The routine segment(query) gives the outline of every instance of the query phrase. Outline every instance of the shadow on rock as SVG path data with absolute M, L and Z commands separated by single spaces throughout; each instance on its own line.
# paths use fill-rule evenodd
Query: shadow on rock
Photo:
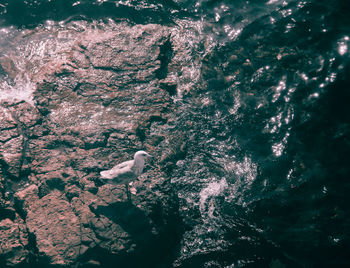
M 115 256 L 111 256 L 107 251 L 100 252 L 98 257 L 94 249 L 94 254 L 99 260 L 104 254 L 105 258 L 101 262 L 102 265 L 111 265 L 117 263 L 123 267 L 170 267 L 173 259 L 169 252 L 168 246 L 173 247 L 173 243 L 171 235 L 164 236 L 164 232 L 156 227 L 147 214 L 130 202 L 120 202 L 105 206 L 98 206 L 95 212 L 97 214 L 105 216 L 123 228 L 131 237 L 134 245 L 137 245 L 130 250 L 129 254 Z
M 101 214 L 107 217 L 122 227 L 125 231 L 129 233 L 137 244 L 141 246 L 143 242 L 143 244 L 151 237 L 155 235 L 152 232 L 152 227 L 149 219 L 143 211 L 135 206 L 130 202 L 119 202 L 112 205 L 105 207 L 98 207 L 96 213 Z

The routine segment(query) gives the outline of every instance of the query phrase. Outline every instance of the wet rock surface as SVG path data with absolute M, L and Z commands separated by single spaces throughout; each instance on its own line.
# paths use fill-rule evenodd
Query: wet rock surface
M 38 28 L 21 36 L 24 47 L 28 41 L 34 47 L 41 42 L 43 54 L 25 60 L 26 72 L 30 80 L 32 95 L 27 101 L 2 101 L 0 107 L 0 149 L 2 215 L 0 219 L 0 260 L 2 264 L 14 266 L 19 265 L 98 266 L 108 267 L 114 263 L 127 264 L 131 267 L 169 266 L 173 257 L 175 241 L 180 230 L 177 212 L 177 199 L 166 173 L 186 151 L 185 142 L 178 144 L 182 134 L 173 130 L 177 112 L 172 95 L 181 94 L 194 83 L 190 73 L 184 73 L 188 81 L 182 80 L 178 73 L 188 52 L 184 49 L 180 39 L 176 39 L 181 30 L 158 25 L 131 25 L 124 23 L 82 29 L 77 21 L 65 30 L 57 29 L 45 33 Z M 144 149 L 154 156 L 154 160 L 146 166 L 145 171 L 131 186 L 133 194 L 128 199 L 124 185 L 104 185 L 99 179 L 99 172 L 128 159 L 139 149 Z M 15 52 L 0 60 L 3 72 L 8 72 L 9 79 L 17 79 L 10 56 L 17 57 Z

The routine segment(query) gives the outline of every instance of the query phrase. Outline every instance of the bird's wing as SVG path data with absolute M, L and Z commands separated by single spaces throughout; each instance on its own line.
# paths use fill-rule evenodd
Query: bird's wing
M 101 177 L 105 179 L 113 179 L 123 174 L 130 172 L 133 164 L 133 160 L 130 160 L 117 165 L 112 168 L 112 169 L 100 172 Z
M 122 169 L 128 167 L 130 167 L 130 169 L 133 164 L 134 160 L 130 160 L 125 162 L 124 162 L 117 165 L 112 168 L 111 170 L 115 170 Z

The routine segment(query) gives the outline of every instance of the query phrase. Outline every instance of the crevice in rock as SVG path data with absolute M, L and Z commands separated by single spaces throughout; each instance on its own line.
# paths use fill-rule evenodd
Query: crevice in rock
M 116 73 L 123 73 L 127 72 L 125 70 L 121 70 L 110 66 L 96 66 L 92 65 L 94 69 L 99 70 L 108 71 Z
M 52 140 L 49 142 L 45 148 L 48 149 L 55 149 L 72 148 L 76 147 L 76 143 L 75 145 L 72 141 L 60 139 L 58 138 L 59 139 Z
M 123 74 L 121 73 L 126 73 L 126 71 L 122 69 L 120 69 L 110 66 L 98 66 L 94 65 L 89 56 L 85 53 L 84 54 L 87 60 L 92 68 L 98 70 L 109 71 L 114 73 Z
M 168 92 L 170 96 L 172 96 L 176 95 L 177 91 L 177 84 L 175 83 L 167 83 L 161 82 L 160 84 L 160 88 L 163 89 Z
M 71 193 L 71 195 L 70 195 L 67 193 L 65 193 L 65 197 L 66 197 L 69 203 L 69 205 L 75 215 L 79 221 L 79 225 L 80 237 L 79 235 L 80 241 L 79 256 L 77 261 L 80 262 L 79 260 L 83 258 L 86 256 L 86 252 L 82 254 L 81 251 L 82 247 L 85 246 L 89 246 L 91 242 L 84 242 L 83 235 L 84 237 L 84 231 L 83 227 L 85 227 L 83 223 L 82 222 L 81 215 L 77 210 L 75 206 L 71 204 L 72 199 L 75 197 L 79 198 L 79 193 Z M 90 226 L 86 226 L 89 227 L 90 229 Z
M 9 166 L 4 160 L 0 158 L 0 163 L 1 173 L 4 178 L 6 179 L 4 180 L 8 182 L 11 181 L 15 181 L 19 179 L 8 171 L 10 167 Z M 6 188 L 8 188 L 7 186 Z
M 44 182 L 42 183 L 38 186 L 38 195 L 39 199 L 43 198 L 45 196 L 50 193 L 50 189 L 48 185 Z
M 69 75 L 74 75 L 74 72 L 72 71 L 64 70 L 58 73 L 55 73 L 55 76 L 59 78 L 66 77 L 71 76 Z
M 28 243 L 27 248 L 30 252 L 28 267 L 51 267 L 50 264 L 50 259 L 46 256 L 40 253 L 38 249 L 36 238 L 34 233 L 30 232 L 28 232 Z
M 168 118 L 164 116 L 163 117 L 161 113 L 157 113 L 151 115 L 139 125 L 138 126 L 135 131 L 136 136 L 140 139 L 141 142 L 144 142 L 149 134 L 152 123 L 159 122 L 163 124 L 165 124 L 168 120 Z
M 9 220 L 14 221 L 15 219 L 15 210 L 9 208 L 5 208 L 0 206 L 0 221 L 4 219 L 11 219 Z
M 83 84 L 84 83 L 79 83 L 81 82 L 77 83 L 76 86 L 71 90 L 74 92 L 78 91 L 79 89 Z
M 16 198 L 14 198 L 14 205 L 13 207 L 19 216 L 25 221 L 27 216 L 27 213 L 23 208 L 24 201 L 20 200 Z
M 23 137 L 22 142 L 21 156 L 19 164 L 19 178 L 28 175 L 28 170 L 26 171 L 23 170 L 23 167 L 25 163 L 26 159 L 26 154 L 28 149 L 29 143 L 29 139 L 27 131 L 27 127 L 21 122 L 14 112 L 11 112 L 11 114 L 16 123 L 18 127 L 17 126 L 18 131 L 22 136 Z
M 168 73 L 168 64 L 170 63 L 173 56 L 173 50 L 170 38 L 168 38 L 160 47 L 160 51 L 157 59 L 160 60 L 160 67 L 156 70 L 155 74 L 156 78 L 161 79 L 163 79 L 167 77 Z
M 1 128 L 1 132 L 2 131 L 12 130 L 17 128 L 15 125 L 14 127 L 10 127 L 6 128 L 7 127 Z M 3 143 L 7 141 L 2 141 Z M 12 136 L 11 138 L 13 138 Z
M 63 191 L 65 187 L 65 184 L 63 180 L 61 180 L 63 179 L 58 177 L 54 177 L 49 179 L 48 180 L 47 178 L 46 183 L 50 190 L 52 190 L 56 189 L 60 191 Z

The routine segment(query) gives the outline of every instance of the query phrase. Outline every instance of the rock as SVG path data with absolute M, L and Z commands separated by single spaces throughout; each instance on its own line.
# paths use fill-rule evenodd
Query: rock
M 8 57 L 5 56 L 0 58 L 0 66 L 6 76 L 8 76 L 11 80 L 15 79 L 16 75 L 18 74 L 18 70 L 15 65 L 13 61 Z
M 37 46 L 47 52 L 40 57 L 35 56 L 17 70 L 28 70 L 22 75 L 30 78 L 33 94 L 32 104 L 24 101 L 0 104 L 0 156 L 1 176 L 9 182 L 8 200 L 15 199 L 14 212 L 23 216 L 23 222 L 13 222 L 27 228 L 32 241 L 21 248 L 6 246 L 7 250 L 3 255 L 10 261 L 12 257 L 23 261 L 29 253 L 37 259 L 39 264 L 65 266 L 87 265 L 108 267 L 109 263 L 127 263 L 135 267 L 142 265 L 150 266 L 158 254 L 170 250 L 178 229 L 176 197 L 167 177 L 164 161 L 171 159 L 175 162 L 186 154 L 186 146 L 173 127 L 177 117 L 176 105 L 172 99 L 177 95 L 182 95 L 185 88 L 192 88 L 198 79 L 186 60 L 193 51 L 185 50 L 180 36 L 190 30 L 185 27 L 176 29 L 154 24 L 144 25 L 131 25 L 126 22 L 102 24 L 98 27 L 81 21 L 85 28 L 84 32 L 76 29 L 74 23 L 66 25 L 66 31 L 53 27 L 50 31 L 34 30 L 29 34 L 22 36 L 23 40 L 19 46 L 28 42 L 34 45 L 44 38 L 48 41 Z M 124 161 L 140 149 L 145 149 L 155 156 L 154 162 L 147 166 L 143 175 L 132 184 L 134 194 L 128 200 L 125 185 L 102 185 L 98 173 L 115 163 Z M 3 60 L 0 64 L 9 72 L 13 69 L 9 61 Z M 4 226 L 8 226 L 12 219 L 5 219 Z M 0 186 L 4 188 L 5 183 L 0 180 Z M 16 245 L 16 240 L 12 240 L 11 244 Z M 181 80 L 182 73 L 186 80 Z
M 0 158 L 4 163 L 6 169 L 9 174 L 16 177 L 20 176 L 27 162 L 27 144 L 29 136 L 32 136 L 35 125 L 39 123 L 41 119 L 41 116 L 36 108 L 23 101 L 12 104 L 3 103 L 0 106 L 0 118 L 2 122 L 0 126 L 1 133 L 0 140 L 0 146 L 2 153 L 0 154 Z
M 19 135 L 17 128 L 16 129 L 17 124 L 12 115 L 8 109 L 2 105 L 0 105 L 0 130 L 1 128 L 0 141 L 2 143 L 4 143 L 10 140 L 11 138 L 18 137 Z
M 25 224 L 21 218 L 17 215 L 13 222 L 9 217 L 0 221 L 0 265 L 10 267 L 16 266 L 23 265 L 28 262 L 29 255 L 29 251 L 27 250 L 28 242 L 28 237 L 27 230 Z M 2 264 L 2 259 L 4 261 Z
M 32 200 L 32 194 L 28 194 L 22 193 L 21 196 L 27 204 L 25 210 L 27 215 L 26 222 L 29 232 L 34 235 L 38 251 L 48 259 L 51 264 L 60 265 L 67 265 L 73 263 L 79 256 L 81 248 L 81 236 L 79 220 L 73 211 L 69 203 L 63 195 L 59 191 L 55 190 L 42 198 L 34 201 L 28 202 L 28 200 Z M 28 191 L 35 188 L 31 187 Z
M 82 228 L 82 243 L 90 248 L 99 247 L 108 251 L 113 254 L 119 254 L 128 251 L 130 248 L 130 241 L 129 234 L 124 231 L 121 227 L 110 219 L 103 215 L 94 213 L 96 211 L 90 209 L 96 203 L 107 205 L 110 205 L 106 203 L 97 196 L 89 192 L 84 191 L 80 193 L 79 197 L 73 197 L 71 204 L 79 218 Z
M 3 163 L 3 166 L 10 175 L 18 177 L 21 170 L 22 165 L 23 137 L 17 127 L 18 125 L 13 115 L 9 109 L 5 107 L 0 107 L 0 134 L 1 132 L 0 141 L 0 159 Z
M 17 192 L 15 195 L 16 202 L 18 202 L 18 206 L 22 208 L 23 210 L 27 211 L 27 209 L 29 206 L 39 200 L 39 191 L 38 186 L 34 185 L 30 185 L 22 190 Z
M 11 113 L 17 124 L 20 128 L 21 132 L 29 132 L 30 128 L 39 123 L 41 123 L 42 117 L 37 109 L 33 106 L 27 102 L 23 101 L 19 101 L 21 102 L 18 102 L 13 105 L 9 106 L 9 112 Z
M 11 140 L 3 144 L 2 143 L 1 149 L 2 153 L 1 156 L 1 160 L 5 163 L 4 166 L 9 174 L 13 175 L 11 176 L 19 177 L 20 173 L 22 169 L 23 161 L 23 145 L 22 147 L 23 141 L 23 136 L 19 136 L 19 137 L 11 139 Z

